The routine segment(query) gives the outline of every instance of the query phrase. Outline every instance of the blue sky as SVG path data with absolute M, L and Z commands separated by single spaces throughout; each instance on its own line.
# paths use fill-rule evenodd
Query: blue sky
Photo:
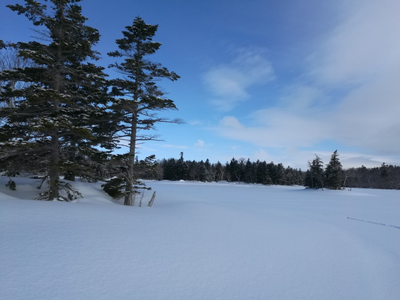
M 175 102 L 179 110 L 161 114 L 167 117 L 184 119 L 185 125 L 164 124 L 157 127 L 163 142 L 148 142 L 140 146 L 139 158 L 154 154 L 160 159 L 180 156 L 180 152 L 184 152 L 184 159 L 228 162 L 233 157 L 279 163 L 292 167 L 306 169 L 308 161 L 319 155 L 326 164 L 333 151 L 338 150 L 343 167 L 378 166 L 383 162 L 400 165 L 400 20 L 400 2 L 396 0 L 326 0 L 279 0 L 206 0 L 198 1 L 176 0 L 115 0 L 111 1 L 82 0 L 83 14 L 89 18 L 87 24 L 98 29 L 102 37 L 96 48 L 103 56 L 99 63 L 105 66 L 115 61 L 105 54 L 116 49 L 115 40 L 122 37 L 121 31 L 138 15 L 150 24 L 160 24 L 155 40 L 162 43 L 160 51 L 151 57 L 182 77 L 176 82 L 161 81 L 160 85 Z M 28 21 L 5 7 L 6 4 L 24 3 L 22 0 L 5 0 L 0 9 L 0 39 L 13 42 L 30 39 L 34 34 Z M 116 75 L 110 70 L 110 76 Z

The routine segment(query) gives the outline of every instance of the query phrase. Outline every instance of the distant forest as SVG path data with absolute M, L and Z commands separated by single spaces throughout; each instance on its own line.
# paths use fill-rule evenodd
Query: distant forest
M 232 158 L 230 162 L 223 164 L 219 162 L 215 163 L 210 163 L 209 159 L 198 161 L 192 160 L 184 160 L 182 153 L 179 159 L 173 158 L 163 159 L 156 162 L 149 168 L 148 164 L 140 171 L 140 178 L 144 179 L 177 181 L 182 180 L 188 181 L 217 182 L 222 181 L 255 184 L 272 185 L 299 185 L 311 188 L 319 188 L 330 187 L 327 182 L 329 169 L 322 170 L 322 186 L 312 186 L 308 182 L 310 178 L 312 170 L 312 163 L 310 163 L 310 169 L 305 171 L 284 166 L 280 163 L 260 161 L 253 162 L 248 159 L 238 159 Z M 339 180 L 340 180 L 338 188 L 363 188 L 386 189 L 400 189 L 400 167 L 383 163 L 380 167 L 370 168 L 363 166 L 358 168 L 340 169 Z M 137 160 L 136 164 L 141 164 Z

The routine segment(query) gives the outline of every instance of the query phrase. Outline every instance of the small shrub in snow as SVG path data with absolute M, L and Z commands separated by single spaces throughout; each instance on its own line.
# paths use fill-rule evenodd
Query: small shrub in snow
M 10 190 L 14 190 L 15 192 L 16 188 L 16 184 L 15 181 L 14 181 L 10 179 L 6 185 L 6 188 L 7 186 Z

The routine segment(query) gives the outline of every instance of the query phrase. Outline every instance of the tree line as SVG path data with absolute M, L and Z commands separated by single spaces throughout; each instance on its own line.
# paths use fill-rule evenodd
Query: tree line
M 232 158 L 230 162 L 223 164 L 219 162 L 215 163 L 210 163 L 208 159 L 200 162 L 192 161 L 185 161 L 182 156 L 179 160 L 173 158 L 160 160 L 159 164 L 157 176 L 165 180 L 178 180 L 201 181 L 205 182 L 220 181 L 236 182 L 280 185 L 301 185 L 303 182 L 303 176 L 302 171 L 288 167 L 284 167 L 281 163 L 275 164 L 272 162 L 268 163 L 261 161 L 252 162 L 248 159 L 238 159 Z
M 324 168 L 322 160 L 316 155 L 315 159 L 309 162 L 309 169 L 305 172 L 304 183 L 306 187 L 319 189 L 325 187 L 331 189 L 354 188 L 394 189 L 400 189 L 400 167 L 391 165 L 387 165 L 384 163 L 379 167 L 369 168 L 362 166 L 358 168 L 351 168 L 344 170 L 340 162 L 338 151 L 334 151 L 328 164 Z
M 189 181 L 218 182 L 222 181 L 269 185 L 301 185 L 313 189 L 323 189 L 325 188 L 337 190 L 347 188 L 400 189 L 400 167 L 396 166 L 383 164 L 378 168 L 367 168 L 364 166 L 357 168 L 343 169 L 339 157 L 338 150 L 334 151 L 328 164 L 324 165 L 323 161 L 316 155 L 315 159 L 308 163 L 309 167 L 306 171 L 289 167 L 285 167 L 280 163 L 260 161 L 252 162 L 248 159 L 238 159 L 232 158 L 230 162 L 222 163 L 210 163 L 209 159 L 197 161 L 193 160 L 185 160 L 181 151 L 180 158 L 174 158 L 164 159 L 156 161 L 155 159 L 150 163 L 136 160 L 138 176 L 143 179 L 180 181 L 181 180 Z
M 122 78 L 108 79 L 105 67 L 97 65 L 100 55 L 94 48 L 101 36 L 98 30 L 85 24 L 86 20 L 79 5 L 80 0 L 51 0 L 41 1 L 25 0 L 24 4 L 6 5 L 13 11 L 26 17 L 32 24 L 38 37 L 31 41 L 12 43 L 0 40 L 0 54 L 4 63 L 0 65 L 0 171 L 9 176 L 22 172 L 42 174 L 48 182 L 48 187 L 37 199 L 71 201 L 80 195 L 68 182 L 60 180 L 61 175 L 72 182 L 77 176 L 95 180 L 104 178 L 104 174 L 119 179 L 126 205 L 131 205 L 137 181 L 134 161 L 137 141 L 151 140 L 156 137 L 145 133 L 159 123 L 181 123 L 179 119 L 162 118 L 157 114 L 162 110 L 177 110 L 175 105 L 156 84 L 159 79 L 177 80 L 180 76 L 147 58 L 160 48 L 161 44 L 152 40 L 159 26 L 147 24 L 138 16 L 122 32 L 122 37 L 116 40 L 116 50 L 107 54 L 116 61 L 108 67 L 117 70 Z M 114 154 L 124 143 L 129 149 L 123 154 Z

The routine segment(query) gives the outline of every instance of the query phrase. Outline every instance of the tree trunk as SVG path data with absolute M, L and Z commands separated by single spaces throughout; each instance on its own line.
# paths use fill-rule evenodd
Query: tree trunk
M 51 158 L 51 163 L 49 167 L 49 199 L 50 201 L 56 199 L 56 201 L 59 197 L 59 142 L 58 135 L 55 129 L 51 136 L 52 151 Z
M 130 141 L 130 146 L 128 160 L 128 170 L 126 176 L 126 183 L 125 194 L 124 205 L 130 206 L 134 206 L 134 195 L 133 186 L 135 178 L 134 173 L 134 168 L 136 148 L 137 128 L 138 117 L 137 114 L 137 110 L 136 108 L 132 114 L 131 132 Z

